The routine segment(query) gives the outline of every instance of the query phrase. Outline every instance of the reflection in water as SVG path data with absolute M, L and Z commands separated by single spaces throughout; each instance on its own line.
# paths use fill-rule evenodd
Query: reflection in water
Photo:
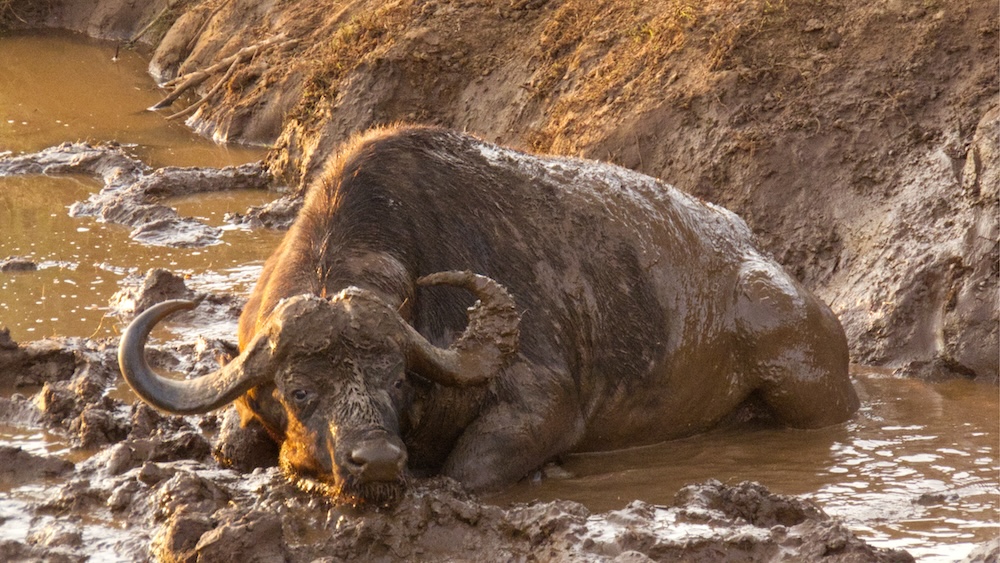
M 71 451 L 69 443 L 63 437 L 42 429 L 27 428 L 12 424 L 0 423 L 0 443 L 5 446 L 17 447 L 23 450 L 36 455 L 56 455 L 66 458 L 71 458 Z
M 117 291 L 127 274 L 142 276 L 148 269 L 160 267 L 189 276 L 188 286 L 198 291 L 233 291 L 247 295 L 260 270 L 263 261 L 277 243 L 282 233 L 237 229 L 223 224 L 223 215 L 272 199 L 272 194 L 258 191 L 228 192 L 201 195 L 178 202 L 178 211 L 203 217 L 206 223 L 226 229 L 222 244 L 195 249 L 144 246 L 128 238 L 128 228 L 99 222 L 89 217 L 69 218 L 66 207 L 97 189 L 97 182 L 86 179 L 37 176 L 0 178 L 0 225 L 4 225 L 4 236 L 0 238 L 0 259 L 7 256 L 24 256 L 37 263 L 40 269 L 34 272 L 0 273 L 0 325 L 10 329 L 12 337 L 18 341 L 35 340 L 51 336 L 112 336 L 118 328 L 117 321 L 105 319 L 110 297 Z
M 68 207 L 101 187 L 97 181 L 88 178 L 34 176 L 0 178 L 0 259 L 21 255 L 39 264 L 38 272 L 0 273 L 0 328 L 8 327 L 14 340 L 29 341 L 51 336 L 109 336 L 116 333 L 117 323 L 105 319 L 108 301 L 128 274 L 141 275 L 150 268 L 161 267 L 189 276 L 188 286 L 196 290 L 248 293 L 266 258 L 282 234 L 264 231 L 252 232 L 223 224 L 223 215 L 273 199 L 273 194 L 254 192 L 205 194 L 170 202 L 180 214 L 194 216 L 225 230 L 222 244 L 200 249 L 146 247 L 128 238 L 128 229 L 89 218 L 69 218 Z M 183 124 L 165 121 L 162 116 L 144 110 L 163 96 L 145 72 L 147 60 L 136 52 L 122 51 L 117 62 L 111 61 L 116 45 L 74 35 L 40 34 L 6 34 L 0 38 L 0 154 L 36 151 L 68 141 L 119 142 L 151 166 L 227 166 L 261 159 L 263 150 L 216 145 L 191 133 Z M 52 490 L 47 481 L 0 492 L 0 540 L 25 541 L 28 529 L 58 523 L 58 517 L 38 516 L 24 507 L 49 500 Z M 118 546 L 146 545 L 150 540 L 118 522 L 96 518 L 82 523 L 83 541 L 93 561 L 121 561 Z M 0 421 L 0 445 L 18 447 L 38 455 L 59 455 L 77 463 L 93 452 L 70 451 L 68 443 L 57 434 Z
M 995 386 L 958 381 L 934 385 L 914 380 L 889 378 L 863 368 L 854 376 L 864 404 L 852 421 L 835 427 L 808 431 L 785 429 L 728 429 L 648 447 L 608 453 L 569 456 L 561 466 L 572 476 L 525 483 L 490 499 L 499 503 L 562 499 L 577 500 L 595 511 L 620 509 L 634 498 L 667 505 L 682 485 L 714 478 L 732 484 L 747 480 L 759 481 L 776 493 L 803 495 L 816 501 L 827 513 L 844 519 L 851 529 L 877 546 L 908 549 L 919 561 L 955 561 L 979 543 L 997 536 L 1000 530 L 1000 488 L 997 443 L 1000 438 L 1000 403 Z
M 117 62 L 112 60 L 116 51 L 116 43 L 93 40 L 74 34 L 6 32 L 0 39 L 0 151 L 31 152 L 70 141 L 104 142 L 112 141 L 135 146 L 136 154 L 150 166 L 222 166 L 259 160 L 263 153 L 257 149 L 218 145 L 196 136 L 183 123 L 166 121 L 161 114 L 145 111 L 165 95 L 146 73 L 147 57 L 127 49 L 120 50 Z
M 876 542 L 906 549 L 923 561 L 937 555 L 946 561 L 960 550 L 968 551 L 974 544 L 997 536 L 1000 531 L 1000 491 L 997 443 L 1000 432 L 1000 404 L 995 387 L 959 381 L 930 386 L 919 381 L 883 378 L 862 380 L 867 399 L 865 409 L 853 426 L 852 439 L 832 445 L 836 463 L 827 470 L 841 481 L 824 485 L 814 496 L 832 514 L 844 517 L 853 528 Z

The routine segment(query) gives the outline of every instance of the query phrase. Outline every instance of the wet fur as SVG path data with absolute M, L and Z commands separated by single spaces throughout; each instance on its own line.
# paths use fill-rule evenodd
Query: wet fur
M 842 328 L 829 310 L 754 247 L 754 238 L 742 220 L 726 210 L 703 203 L 656 180 L 620 168 L 574 159 L 540 158 L 496 147 L 462 134 L 431 128 L 382 128 L 354 138 L 334 157 L 321 177 L 309 188 L 301 214 L 267 264 L 239 322 L 242 349 L 265 324 L 280 299 L 299 294 L 330 296 L 350 285 L 371 290 L 435 344 L 446 345 L 466 326 L 470 295 L 451 288 L 417 288 L 417 277 L 444 270 L 468 270 L 491 277 L 508 287 L 522 313 L 519 359 L 482 388 L 454 389 L 428 384 L 413 373 L 414 402 L 399 416 L 412 470 L 425 474 L 443 472 L 476 489 L 495 488 L 516 479 L 560 453 L 638 445 L 692 434 L 713 427 L 754 393 L 785 423 L 808 427 L 843 421 L 858 407 L 847 376 L 847 350 Z M 278 442 L 284 439 L 289 419 L 267 385 L 250 392 L 239 401 L 243 418 L 261 421 Z M 786 348 L 806 359 L 808 378 L 799 377 Z

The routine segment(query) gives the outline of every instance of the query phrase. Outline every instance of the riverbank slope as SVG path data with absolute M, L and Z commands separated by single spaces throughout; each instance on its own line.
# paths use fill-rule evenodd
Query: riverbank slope
M 0 3 L 0 16 L 8 26 L 55 26 L 122 41 L 136 39 L 154 48 L 150 71 L 160 83 L 212 69 L 192 91 L 207 97 L 187 118 L 191 127 L 218 140 L 271 145 L 266 165 L 277 180 L 296 187 L 317 172 L 325 156 L 352 133 L 374 125 L 401 121 L 431 123 L 467 130 L 488 139 L 534 151 L 578 155 L 614 162 L 658 177 L 741 214 L 776 258 L 832 305 L 848 331 L 854 362 L 891 367 L 928 378 L 971 377 L 998 380 L 998 126 L 998 15 L 994 5 L 968 0 L 950 2 L 751 0 L 739 2 L 531 0 L 492 1 L 340 0 L 277 3 L 258 0 L 158 1 L 140 5 L 119 0 L 63 0 L 45 4 L 10 0 Z M 194 100 L 182 98 L 164 113 L 175 113 Z

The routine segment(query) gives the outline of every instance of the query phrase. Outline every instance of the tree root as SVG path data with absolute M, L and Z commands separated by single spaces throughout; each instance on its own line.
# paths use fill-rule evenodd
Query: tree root
M 287 39 L 283 33 L 250 46 L 242 48 L 236 53 L 202 70 L 191 72 L 167 82 L 164 87 L 173 91 L 149 109 L 153 111 L 169 107 L 185 92 L 200 85 L 210 77 L 226 69 L 225 73 L 219 81 L 200 99 L 184 109 L 167 117 L 168 120 L 178 119 L 194 112 L 221 89 L 224 84 L 229 81 L 240 64 L 251 59 L 264 49 L 276 45 L 281 48 L 297 43 L 298 39 Z
M 169 0 L 166 6 L 148 23 L 127 42 L 130 45 L 135 43 L 153 27 L 158 22 L 172 9 L 178 5 L 181 0 Z
M 240 62 L 240 58 L 236 58 L 232 63 L 224 75 L 208 92 L 197 101 L 186 108 L 167 117 L 168 121 L 177 119 L 191 114 L 204 104 L 207 100 L 217 93 L 222 87 L 233 75 Z

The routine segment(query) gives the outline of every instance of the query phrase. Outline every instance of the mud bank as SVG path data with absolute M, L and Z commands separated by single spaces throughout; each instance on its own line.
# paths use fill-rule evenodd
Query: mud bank
M 45 27 L 75 31 L 97 38 L 121 41 L 156 41 L 172 20 L 172 9 L 179 9 L 185 2 L 181 0 L 156 0 L 148 2 L 124 2 L 120 0 L 60 0 L 41 2 L 11 0 L 0 3 L 0 25 L 16 27 Z
M 855 361 L 929 378 L 966 377 L 998 381 L 998 235 L 998 111 L 998 15 L 992 6 L 970 0 L 914 6 L 896 1 L 817 3 L 800 0 L 690 3 L 671 0 L 634 4 L 615 2 L 346 1 L 267 3 L 256 0 L 155 2 L 141 8 L 116 0 L 63 0 L 41 8 L 23 0 L 6 3 L 2 21 L 14 26 L 51 26 L 82 30 L 99 37 L 140 37 L 155 49 L 149 71 L 175 91 L 191 84 L 201 102 L 177 101 L 167 112 L 190 109 L 189 125 L 216 140 L 274 144 L 265 165 L 277 180 L 298 187 L 320 169 L 326 156 L 351 134 L 373 125 L 402 121 L 432 123 L 468 130 L 491 140 L 544 152 L 574 154 L 614 162 L 659 177 L 741 214 L 780 261 L 833 306 L 847 329 Z M 294 211 L 295 199 L 280 204 Z
M 118 373 L 113 348 L 109 342 L 60 339 L 20 347 L 6 339 L 0 349 L 0 377 L 24 372 L 39 373 L 38 379 L 0 381 L 27 390 L 42 384 L 39 392 L 0 401 L 0 422 L 61 432 L 77 450 L 98 452 L 77 463 L 12 447 L 0 449 L 0 484 L 7 488 L 34 487 L 33 499 L 20 509 L 27 532 L 22 538 L 0 541 L 0 555 L 6 561 L 84 561 L 96 556 L 108 559 L 179 561 L 288 561 L 541 560 L 620 561 L 679 560 L 691 561 L 760 560 L 900 562 L 914 560 L 905 552 L 872 548 L 809 501 L 771 493 L 757 482 L 728 486 L 713 480 L 683 488 L 669 507 L 634 501 L 623 509 L 596 514 L 571 501 L 519 504 L 503 509 L 466 494 L 456 482 L 442 478 L 416 481 L 401 503 L 389 509 L 335 507 L 290 485 L 275 467 L 258 468 L 248 474 L 220 467 L 212 457 L 214 445 L 206 436 L 218 433 L 221 417 L 167 417 L 139 402 L 131 405 L 109 393 Z M 179 358 L 193 355 L 192 348 L 161 349 L 150 358 L 162 367 L 181 367 Z

